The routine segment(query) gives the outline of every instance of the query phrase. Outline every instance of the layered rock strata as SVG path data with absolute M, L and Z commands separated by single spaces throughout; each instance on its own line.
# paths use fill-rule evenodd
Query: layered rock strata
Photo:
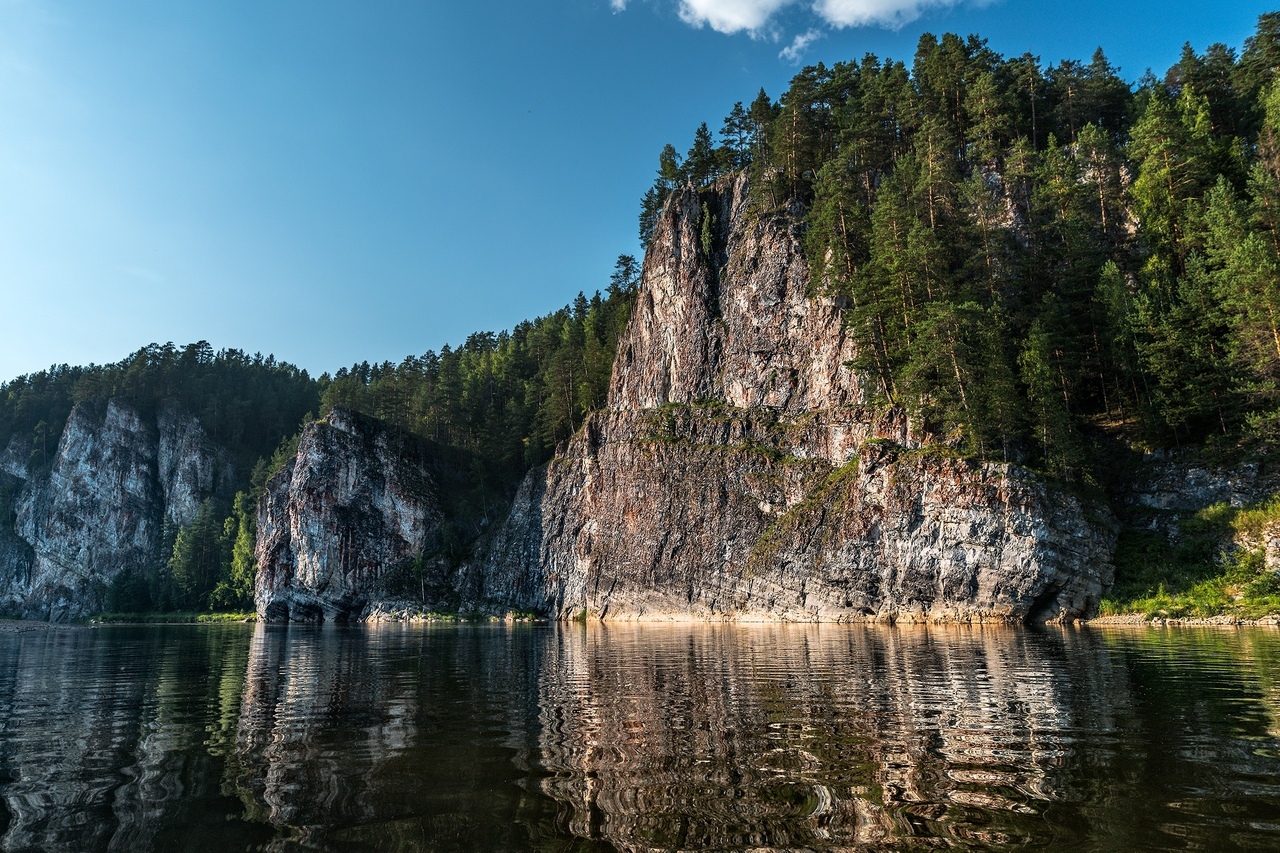
M 154 415 L 147 415 L 121 400 L 79 404 L 70 414 L 48 469 L 31 466 L 29 449 L 14 441 L 0 460 L 0 483 L 8 497 L 0 545 L 0 610 L 12 616 L 63 621 L 102 612 L 109 583 L 123 570 L 151 571 L 164 563 L 165 530 L 192 523 L 202 501 L 232 485 L 232 473 L 225 454 L 211 442 L 198 421 L 171 403 L 162 404 Z
M 1088 616 L 1111 581 L 1115 525 L 1108 512 L 1048 486 L 1017 466 L 970 463 L 922 442 L 901 416 L 872 412 L 850 362 L 854 354 L 836 301 L 812 294 L 794 217 L 764 218 L 750 213 L 742 179 L 709 191 L 685 190 L 667 205 L 650 246 L 633 320 L 617 354 L 607 410 L 590 418 L 563 454 L 525 480 L 506 523 L 469 574 L 465 593 L 488 606 L 538 609 L 563 618 L 647 619 L 1044 621 Z
M 383 582 L 387 573 L 432 550 L 441 532 L 441 515 L 420 445 L 374 420 L 338 408 L 325 421 L 309 424 L 301 435 L 296 456 L 270 480 L 258 508 L 257 572 L 255 598 L 258 614 L 271 621 L 357 620 L 388 593 Z

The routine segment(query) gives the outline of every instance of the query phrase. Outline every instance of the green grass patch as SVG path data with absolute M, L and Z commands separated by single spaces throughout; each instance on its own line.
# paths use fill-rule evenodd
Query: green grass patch
M 172 612 L 168 613 L 102 613 L 88 620 L 93 623 L 110 624 L 189 624 L 254 622 L 258 619 L 255 612 L 213 612 L 209 613 L 191 612 Z
M 964 461 L 977 464 L 981 461 L 978 457 L 964 454 L 953 446 L 940 442 L 933 442 L 914 448 L 903 448 L 899 457 L 904 460 L 945 461 Z
M 1225 615 L 1251 619 L 1280 613 L 1280 576 L 1266 568 L 1263 547 L 1230 551 L 1224 547 L 1234 535 L 1258 542 L 1266 525 L 1280 518 L 1280 500 L 1272 499 L 1256 506 L 1239 509 L 1224 503 L 1210 506 L 1180 524 L 1177 542 L 1170 543 L 1161 532 L 1129 529 L 1121 532 L 1115 556 L 1116 580 L 1110 595 L 1100 604 L 1100 615 L 1141 614 L 1148 618 L 1206 618 Z
M 844 495 L 842 487 L 857 476 L 859 469 L 859 458 L 855 457 L 834 470 L 803 499 L 785 512 L 767 527 L 753 547 L 747 559 L 745 574 L 751 577 L 775 561 L 779 551 L 798 528 L 815 523 L 820 515 L 829 508 L 838 514 L 843 511 Z

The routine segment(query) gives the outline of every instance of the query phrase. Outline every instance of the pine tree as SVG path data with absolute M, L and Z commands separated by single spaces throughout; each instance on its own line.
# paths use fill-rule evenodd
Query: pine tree
M 994 169 L 998 165 L 1000 156 L 1012 136 L 1013 115 L 1005 93 L 991 72 L 983 71 L 978 74 L 967 90 L 965 107 L 967 128 L 967 151 L 966 158 L 972 165 Z
M 706 123 L 702 122 L 696 131 L 693 143 L 686 157 L 684 164 L 684 172 L 695 186 L 704 186 L 718 176 L 716 152 L 711 134 Z
M 734 170 L 743 168 L 751 162 L 754 134 L 754 129 L 749 114 L 740 101 L 735 103 L 728 116 L 724 119 L 720 134 L 723 146 L 730 154 L 728 162 L 729 168 Z
M 1129 155 L 1138 165 L 1138 174 L 1131 191 L 1144 234 L 1151 247 L 1149 269 L 1154 276 L 1168 282 L 1183 271 L 1188 250 L 1186 239 L 1187 202 L 1202 192 L 1209 178 L 1208 153 L 1210 128 L 1205 104 L 1187 87 L 1176 100 L 1160 85 L 1150 85 L 1145 109 L 1131 131 Z
M 616 260 L 614 270 L 610 277 L 610 282 L 608 286 L 608 293 L 611 298 L 618 298 L 629 299 L 635 296 L 639 286 L 641 270 L 635 257 L 627 254 L 620 254 Z
M 848 293 L 862 265 L 868 256 L 870 224 L 869 216 L 859 197 L 859 187 L 852 172 L 844 167 L 839 160 L 831 160 L 820 170 L 814 186 L 814 199 L 808 219 L 809 225 L 806 235 L 806 255 L 809 259 L 812 284 L 819 289 L 834 293 Z

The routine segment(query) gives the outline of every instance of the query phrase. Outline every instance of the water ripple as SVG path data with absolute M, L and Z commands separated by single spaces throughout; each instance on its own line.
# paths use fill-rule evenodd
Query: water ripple
M 1280 635 L 1273 631 L 1046 631 L 838 626 L 463 626 L 352 629 L 220 626 L 44 630 L 0 635 L 0 847 L 6 850 L 829 850 L 1035 849 L 1086 850 L 1277 849 L 1280 843 Z

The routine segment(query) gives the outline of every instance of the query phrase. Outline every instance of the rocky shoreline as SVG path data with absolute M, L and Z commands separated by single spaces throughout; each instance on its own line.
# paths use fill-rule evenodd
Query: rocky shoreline
M 1228 615 L 1222 615 L 1210 617 L 1176 617 L 1172 618 L 1148 617 L 1143 614 L 1121 614 L 1095 617 L 1087 620 L 1083 620 L 1081 624 L 1091 627 L 1140 626 L 1161 627 L 1280 627 L 1280 613 L 1254 619 Z

